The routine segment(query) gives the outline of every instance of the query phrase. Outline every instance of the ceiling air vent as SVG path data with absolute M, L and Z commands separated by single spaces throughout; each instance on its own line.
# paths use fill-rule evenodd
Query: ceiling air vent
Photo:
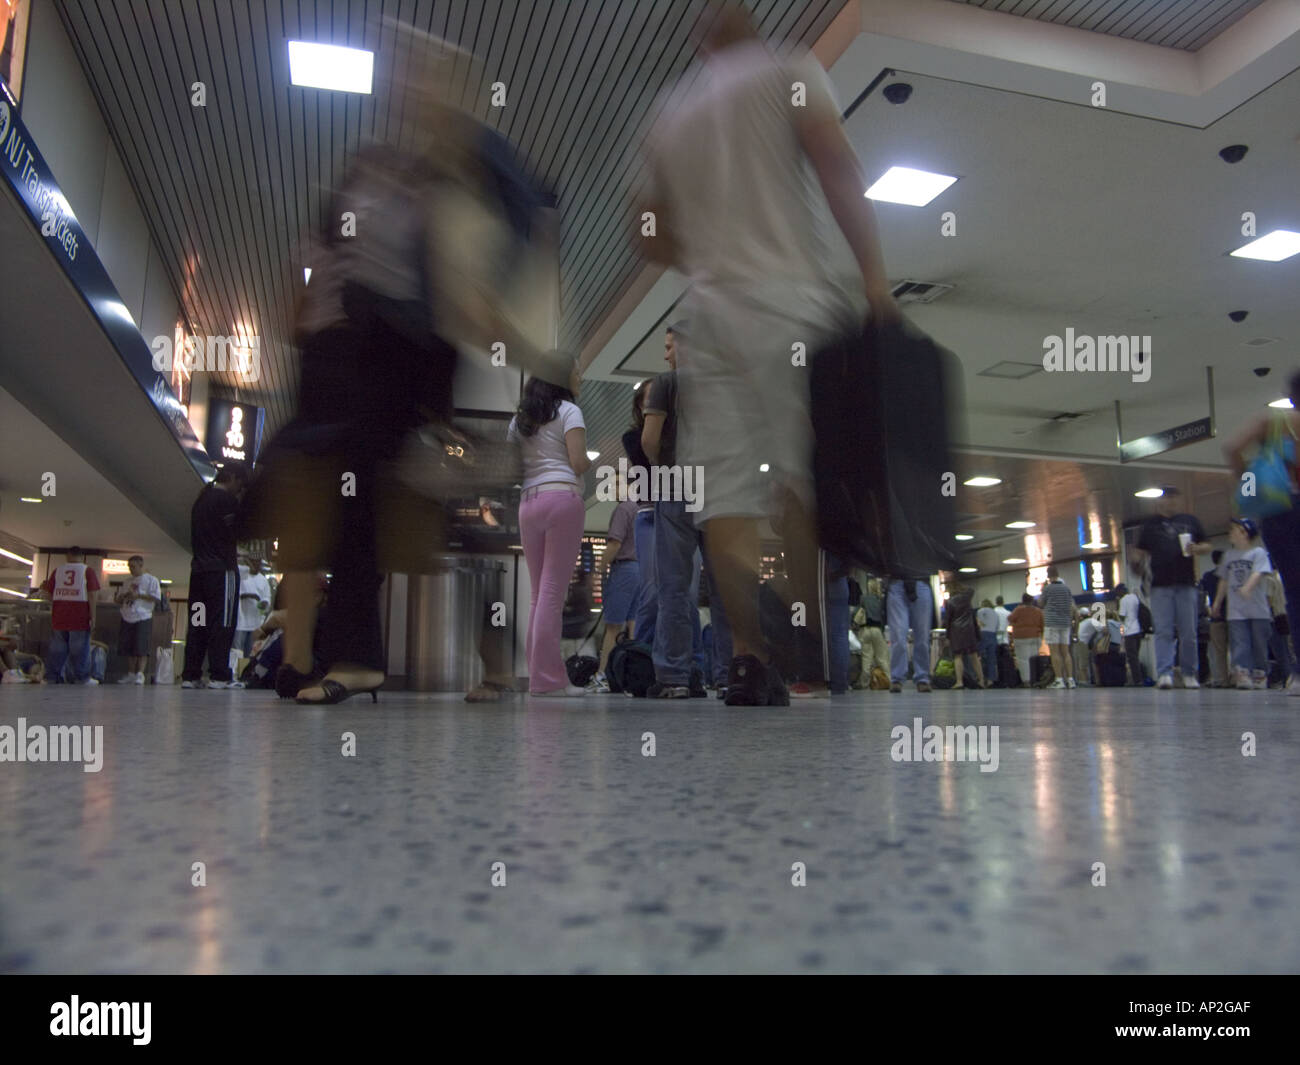
M 911 280 L 904 280 L 897 283 L 893 288 L 892 293 L 898 304 L 917 303 L 931 303 L 953 289 L 954 285 L 922 282 Z
M 1248 346 L 1257 347 L 1269 345 L 1277 342 L 1279 338 L 1265 337 L 1257 337 L 1244 342 L 1244 346 Z

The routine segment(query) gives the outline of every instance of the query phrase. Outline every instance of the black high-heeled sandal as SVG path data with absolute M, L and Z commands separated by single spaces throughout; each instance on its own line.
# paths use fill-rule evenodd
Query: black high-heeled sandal
M 275 690 L 280 699 L 291 699 L 296 697 L 299 691 L 310 686 L 319 681 L 321 674 L 315 670 L 306 674 L 302 673 L 292 666 L 286 663 L 281 665 L 277 671 L 275 679 Z
M 351 690 L 337 681 L 327 679 L 319 682 L 319 686 L 325 694 L 325 698 L 318 700 L 310 700 L 297 697 L 296 702 L 302 705 L 336 705 L 355 695 L 362 694 L 370 694 L 372 698 L 372 704 L 377 704 L 377 695 L 382 684 L 369 688 Z

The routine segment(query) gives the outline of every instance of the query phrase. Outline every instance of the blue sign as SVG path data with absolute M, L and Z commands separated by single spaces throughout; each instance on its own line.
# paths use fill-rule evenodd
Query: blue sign
M 71 282 L 82 295 L 120 357 L 164 420 L 199 476 L 209 481 L 215 472 L 166 376 L 154 368 L 152 352 L 120 297 L 40 153 L 16 112 L 16 105 L 6 86 L 0 81 L 0 169 Z

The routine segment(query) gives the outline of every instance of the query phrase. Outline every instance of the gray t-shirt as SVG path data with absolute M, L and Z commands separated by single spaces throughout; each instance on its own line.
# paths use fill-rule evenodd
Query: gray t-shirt
M 1268 589 L 1266 580 L 1259 580 L 1250 596 L 1243 595 L 1242 590 L 1248 579 L 1256 572 L 1264 573 L 1273 572 L 1267 552 L 1263 547 L 1257 546 L 1245 549 L 1228 549 L 1216 573 L 1228 582 L 1226 618 L 1230 620 L 1250 620 L 1271 619 L 1273 615 L 1268 602 Z
M 977 612 L 977 618 L 982 633 L 996 634 L 998 627 L 999 619 L 995 609 L 990 607 L 982 607 Z
M 637 504 L 631 500 L 624 500 L 617 505 L 612 516 L 607 538 L 621 542 L 618 552 L 609 562 L 636 560 L 634 526 L 637 509 Z

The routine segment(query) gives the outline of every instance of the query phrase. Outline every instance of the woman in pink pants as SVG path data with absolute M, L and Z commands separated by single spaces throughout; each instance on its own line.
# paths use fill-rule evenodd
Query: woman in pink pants
M 574 401 L 579 391 L 578 371 L 575 365 L 568 390 L 533 377 L 527 382 L 522 400 L 508 431 L 508 438 L 521 444 L 525 475 L 520 510 L 520 531 L 531 582 L 531 602 L 526 641 L 531 695 L 546 697 L 582 696 L 585 690 L 569 684 L 561 653 L 562 615 L 569 581 L 579 554 L 585 516 L 580 477 L 591 465 L 586 453 L 586 432 L 582 413 Z

